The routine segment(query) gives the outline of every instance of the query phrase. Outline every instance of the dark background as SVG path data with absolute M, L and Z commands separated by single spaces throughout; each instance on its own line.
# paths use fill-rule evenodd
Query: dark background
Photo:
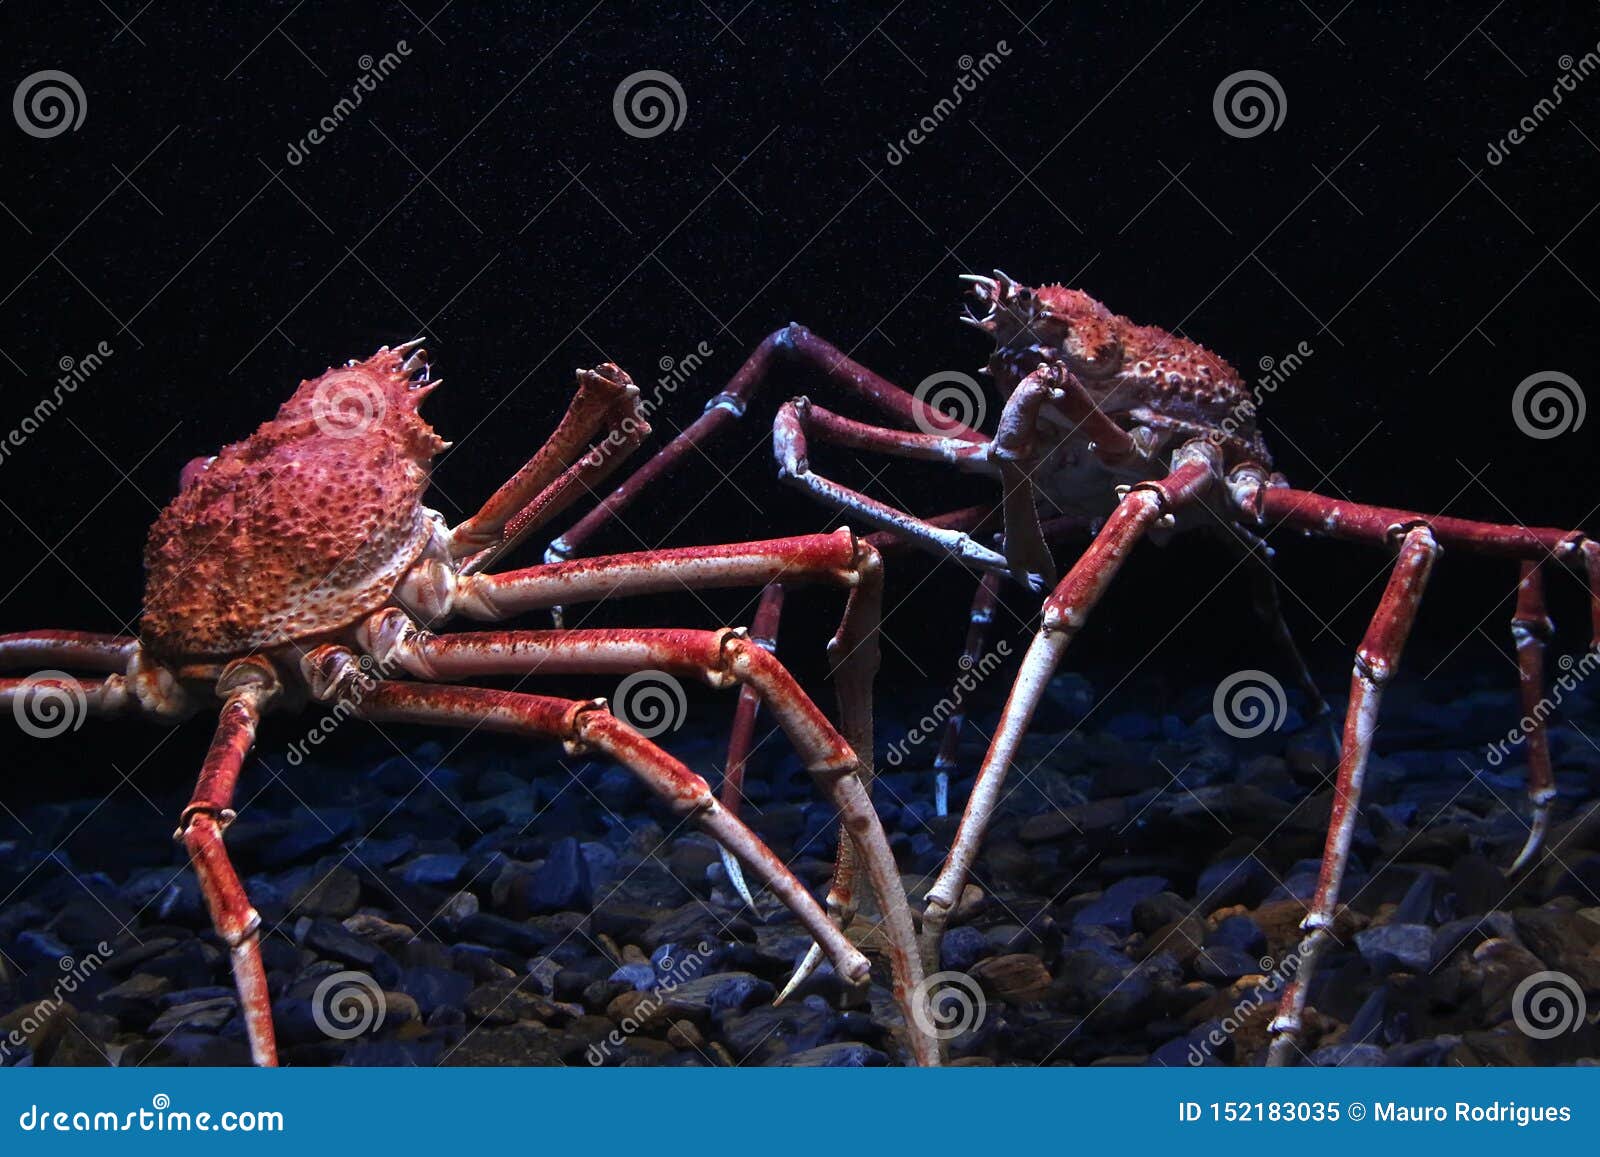
M 0 628 L 129 629 L 139 611 L 141 539 L 187 460 L 247 434 L 306 376 L 422 331 L 447 382 L 428 414 L 455 448 L 437 463 L 435 506 L 461 516 L 536 449 L 566 402 L 574 366 L 615 359 L 645 385 L 705 341 L 714 355 L 660 410 L 655 446 L 689 421 L 767 331 L 798 319 L 908 388 L 935 370 L 977 369 L 986 343 L 957 323 L 960 273 L 999 267 L 1027 282 L 1068 281 L 1132 316 L 1200 339 L 1246 371 L 1306 341 L 1315 354 L 1265 405 L 1269 444 L 1296 484 L 1373 501 L 1538 525 L 1595 526 L 1594 418 L 1554 441 L 1529 439 L 1511 421 L 1511 392 L 1530 372 L 1559 369 L 1593 390 L 1600 79 L 1584 82 L 1499 166 L 1485 155 L 1600 38 L 1592 5 L 1149 4 L 653 5 L 197 5 L 113 0 L 0 9 L 5 90 L 39 69 L 71 72 L 88 98 L 82 127 L 46 140 L 0 125 L 5 281 L 0 287 L 0 427 L 13 428 L 52 387 L 58 363 L 107 342 L 115 353 L 0 469 Z M 1182 544 L 1138 558 L 1073 655 L 1090 672 L 1202 682 L 1220 671 L 1272 662 L 1216 549 Z M 833 514 L 776 487 L 765 433 L 775 402 L 808 383 L 778 380 L 736 435 L 633 511 L 605 549 L 734 540 L 837 526 Z M 1387 567 L 1383 554 L 1355 547 L 1287 541 L 1280 552 L 1290 620 L 1336 691 Z M 1452 555 L 1439 573 L 1407 668 L 1419 678 L 1449 663 L 1506 680 L 1512 568 Z M 943 681 L 961 642 L 970 578 L 915 555 L 893 572 L 886 674 L 896 688 Z M 47 745 L 4 732 L 16 779 L 36 783 L 110 751 L 132 765 L 157 742 L 145 724 L 97 725 Z M 670 72 L 687 94 L 682 128 L 645 140 L 621 132 L 610 104 L 619 81 L 643 68 Z M 1223 133 L 1211 108 L 1222 79 L 1245 68 L 1270 72 L 1287 96 L 1282 126 L 1248 140 Z M 748 618 L 750 594 L 607 605 L 587 622 L 703 625 Z M 991 496 L 986 483 L 890 463 L 877 490 L 929 513 Z M 980 57 L 1004 40 L 1011 55 L 900 165 L 885 152 L 951 91 L 964 56 Z M 376 58 L 404 40 L 411 55 L 297 166 L 285 158 Z M 833 600 L 797 601 L 783 647 L 812 685 Z M 1585 627 L 1578 585 L 1558 575 L 1554 606 L 1575 648 Z M 818 465 L 860 483 L 886 465 L 833 451 Z M 155 762 L 180 770 L 206 739 L 197 724 Z M 1035 604 L 1014 594 L 1003 627 L 1021 650 Z

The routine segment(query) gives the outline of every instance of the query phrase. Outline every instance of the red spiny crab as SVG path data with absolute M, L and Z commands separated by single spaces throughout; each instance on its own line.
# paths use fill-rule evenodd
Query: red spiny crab
M 852 983 L 864 980 L 870 965 L 775 855 L 713 797 L 705 781 L 594 700 L 586 702 L 446 683 L 489 674 L 629 673 L 647 667 L 741 692 L 772 710 L 820 786 L 839 809 L 885 915 L 897 997 L 909 1012 L 922 987 L 912 919 L 887 840 L 872 809 L 856 749 L 871 751 L 871 682 L 876 664 L 881 571 L 877 551 L 848 532 L 624 555 L 489 574 L 487 566 L 605 477 L 649 433 L 633 382 L 614 364 L 579 372 L 575 395 L 551 438 L 475 515 L 453 528 L 423 504 L 433 458 L 445 445 L 417 410 L 433 388 L 426 354 L 413 342 L 307 380 L 255 434 L 185 468 L 180 493 L 161 514 L 148 536 L 144 612 L 137 638 L 55 630 L 0 636 L 0 664 L 61 667 L 100 674 L 81 681 L 58 670 L 0 681 L 0 699 L 22 719 L 75 705 L 95 713 L 137 712 L 168 721 L 201 712 L 218 714 L 215 735 L 176 834 L 192 860 L 218 935 L 228 944 L 252 1057 L 262 1065 L 277 1060 L 259 924 L 223 844 L 241 769 L 264 712 L 321 699 L 366 719 L 463 727 L 559 739 L 571 750 L 600 752 L 634 772 L 678 813 L 690 816 L 735 854 L 793 911 Z M 674 589 L 768 584 L 779 578 L 846 587 L 850 599 L 832 650 L 847 742 L 772 655 L 739 629 L 497 631 L 436 636 L 431 630 L 455 615 L 496 621 L 530 609 Z M 939 1060 L 933 1037 L 912 1029 L 910 1045 L 919 1062 Z
M 1081 291 L 1054 284 L 1033 290 L 997 271 L 993 277 L 967 277 L 982 309 L 962 318 L 994 339 L 987 369 L 1002 402 L 993 434 L 981 432 L 984 396 L 957 392 L 962 421 L 941 410 L 953 386 L 977 387 L 965 374 L 934 374 L 908 393 L 797 324 L 769 335 L 697 420 L 551 547 L 550 557 L 568 557 L 642 490 L 735 422 L 779 358 L 794 363 L 824 387 L 882 413 L 899 426 L 875 425 L 840 415 L 799 396 L 777 411 L 772 437 L 780 478 L 880 532 L 870 540 L 881 546 L 911 546 L 955 557 L 981 573 L 962 664 L 977 661 L 1002 577 L 1045 591 L 1042 624 L 1020 668 L 942 871 L 929 890 L 921 920 L 924 963 L 934 969 L 940 934 L 960 896 L 1030 720 L 1063 653 L 1139 539 L 1192 529 L 1211 533 L 1237 549 L 1256 581 L 1256 607 L 1304 689 L 1313 715 L 1326 709 L 1283 623 L 1265 533 L 1283 528 L 1392 549 L 1397 560 L 1356 658 L 1321 874 L 1303 927 L 1302 966 L 1285 991 L 1273 1027 L 1272 1063 L 1291 1060 L 1316 959 L 1328 944 L 1383 686 L 1393 675 L 1435 557 L 1446 548 L 1516 560 L 1521 567 L 1513 622 L 1525 713 L 1540 722 L 1545 643 L 1553 629 L 1544 611 L 1543 563 L 1583 564 L 1594 604 L 1596 645 L 1600 645 L 1600 543 L 1576 531 L 1493 524 L 1348 502 L 1294 489 L 1276 472 L 1256 426 L 1253 394 L 1227 362 L 1192 341 L 1127 320 Z M 924 518 L 839 484 L 812 469 L 812 442 L 953 466 L 998 481 L 1000 501 Z M 1513 872 L 1530 862 L 1547 827 L 1554 788 L 1547 738 L 1538 721 L 1528 738 L 1531 823 Z M 1087 530 L 1094 539 L 1057 582 L 1048 543 Z M 940 806 L 961 727 L 960 714 L 950 717 L 938 758 Z M 749 736 L 736 731 L 730 769 Z M 997 546 L 973 535 L 1001 529 Z

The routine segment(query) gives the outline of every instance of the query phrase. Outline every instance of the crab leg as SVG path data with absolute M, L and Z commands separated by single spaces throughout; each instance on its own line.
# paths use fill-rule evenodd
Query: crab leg
M 1356 655 L 1332 812 L 1317 886 L 1309 912 L 1300 927 L 1306 934 L 1299 947 L 1299 967 L 1284 991 L 1270 1029 L 1274 1036 L 1267 1063 L 1276 1066 L 1288 1065 L 1296 1048 L 1309 989 L 1320 956 L 1331 939 L 1337 901 L 1351 846 L 1367 762 L 1371 750 L 1383 689 L 1393 676 L 1418 611 L 1439 546 L 1429 525 L 1415 524 L 1405 531 L 1387 587 Z
M 969 623 L 963 651 L 957 665 L 964 671 L 969 670 L 980 660 L 998 603 L 1000 577 L 994 573 L 984 574 L 975 592 L 969 612 Z M 957 708 L 947 717 L 934 763 L 935 775 L 935 814 L 941 817 L 948 815 L 950 772 L 954 767 L 966 716 L 958 701 Z
M 798 486 L 845 513 L 878 528 L 899 534 L 939 554 L 947 553 L 972 566 L 1004 571 L 1010 566 L 1005 556 L 978 543 L 966 532 L 945 529 L 829 479 L 811 470 L 808 454 L 808 434 L 814 427 L 821 433 L 831 429 L 826 423 L 844 421 L 824 411 L 820 421 L 817 407 L 804 397 L 787 402 L 779 409 L 773 425 L 774 454 L 778 461 L 780 479 Z M 902 452 L 909 457 L 928 457 L 938 443 L 938 457 L 948 447 L 959 446 L 949 460 L 963 462 L 981 461 L 988 448 L 986 443 L 961 443 L 955 438 L 936 438 L 925 435 L 887 430 L 854 424 L 858 442 L 866 441 L 862 431 L 874 430 L 873 448 L 887 452 Z
M 1527 792 L 1534 814 L 1525 844 L 1507 873 L 1514 874 L 1530 862 L 1538 852 L 1549 826 L 1552 803 L 1556 795 L 1545 716 L 1550 708 L 1543 701 L 1545 682 L 1545 650 L 1555 628 L 1546 613 L 1543 576 L 1538 562 L 1524 560 L 1521 564 L 1517 601 L 1510 627 L 1516 649 L 1519 669 L 1519 687 L 1523 718 L 1532 722 L 1527 732 Z
M 438 590 L 423 602 L 479 620 L 496 620 L 551 606 L 690 589 L 711 589 L 766 585 L 773 583 L 823 582 L 856 587 L 870 559 L 875 568 L 877 552 L 845 528 L 835 532 L 726 545 L 667 549 L 548 564 L 500 573 L 457 576 L 435 569 L 429 573 Z
M 1585 541 L 1580 532 L 1492 523 L 1347 502 L 1310 492 L 1263 486 L 1257 478 L 1244 479 L 1243 503 L 1265 525 L 1290 527 L 1320 536 L 1372 544 L 1384 542 L 1392 529 L 1423 522 L 1431 528 L 1440 547 L 1447 549 L 1461 548 L 1477 553 L 1538 560 L 1553 555 L 1565 561 L 1573 557 Z
M 950 430 L 951 436 L 980 443 L 986 440 L 983 435 L 949 419 L 904 390 L 851 359 L 844 352 L 796 323 L 766 336 L 720 393 L 711 398 L 702 414 L 574 526 L 551 543 L 546 559 L 571 558 L 598 532 L 628 507 L 645 489 L 666 476 L 742 418 L 750 401 L 767 381 L 775 362 L 789 360 L 819 375 L 831 387 L 905 423 Z
M 639 406 L 639 392 L 626 373 L 609 362 L 591 370 L 577 371 L 577 389 L 558 427 L 528 462 L 493 494 L 478 512 L 450 531 L 449 546 L 452 557 L 473 556 L 473 569 L 479 569 L 554 517 L 616 469 L 651 431 Z M 593 436 L 609 427 L 609 434 L 601 443 L 584 452 Z
M 942 871 L 929 892 L 921 926 L 925 959 L 936 963 L 940 940 L 950 912 L 959 898 L 993 812 L 1000 802 L 1004 781 L 1044 691 L 1070 643 L 1131 552 L 1151 525 L 1201 496 L 1217 478 L 1221 458 L 1215 448 L 1197 441 L 1185 444 L 1173 457 L 1175 468 L 1165 478 L 1132 486 L 1091 544 L 1045 602 L 1042 625 L 1024 659 L 975 782 L 963 817 Z
M 55 663 L 62 666 L 109 673 L 124 673 L 138 645 L 133 636 L 118 636 L 92 632 L 57 630 L 39 630 L 0 636 L 0 667 L 19 667 Z
M 60 672 L 42 672 L 26 678 L 0 678 L 0 707 L 10 707 L 19 720 L 33 720 L 52 734 L 82 722 L 77 713 L 97 715 L 113 715 L 138 711 L 139 705 L 125 677 L 115 674 L 98 679 L 78 679 Z
M 760 698 L 754 688 L 747 683 L 741 689 L 731 729 L 723 780 L 719 794 L 720 802 L 734 817 L 739 815 L 744 801 L 743 786 L 746 763 L 753 745 L 755 726 L 760 706 Z M 785 592 L 781 585 L 773 584 L 765 588 L 750 628 L 751 640 L 770 653 L 775 653 L 777 632 Z M 719 852 L 730 882 L 744 901 L 754 910 L 755 904 L 737 859 L 719 844 Z
M 358 631 L 364 647 L 384 667 L 395 663 L 420 678 L 447 680 L 494 674 L 624 674 L 651 669 L 698 679 L 715 688 L 738 683 L 754 692 L 771 711 L 819 785 L 841 813 L 846 845 L 855 845 L 863 858 L 887 925 L 896 998 L 905 1010 L 922 980 L 912 919 L 889 844 L 872 806 L 858 756 L 775 657 L 741 630 L 704 631 L 683 629 L 512 631 L 433 636 L 419 630 L 402 611 L 392 609 L 376 613 Z M 720 840 L 738 819 L 717 803 L 697 776 L 694 809 L 721 820 L 707 825 Z M 749 864 L 752 835 L 740 824 L 727 845 Z M 837 962 L 843 939 L 831 920 L 828 939 L 817 937 Z M 585 721 L 612 719 L 606 714 L 580 717 Z M 671 758 L 651 747 L 654 756 L 665 762 Z M 773 889 L 795 907 L 781 887 Z
M 981 663 L 986 642 L 998 604 L 1000 578 L 992 572 L 984 576 L 975 592 L 969 612 L 968 632 L 958 665 L 964 672 Z M 960 740 L 966 721 L 966 711 L 957 709 L 947 719 L 934 765 L 936 776 L 936 814 L 942 817 L 948 814 L 948 791 L 951 771 L 956 767 Z M 1043 521 L 1041 529 L 1046 541 L 1056 541 L 1089 533 L 1092 527 L 1088 520 L 1071 516 L 1064 516 Z M 952 689 L 951 699 L 959 705 L 960 699 Z
M 327 645 L 310 653 L 303 664 L 316 695 L 349 703 L 354 713 L 377 722 L 427 723 L 559 738 L 573 751 L 598 750 L 629 769 L 680 815 L 693 820 L 742 859 L 825 948 L 847 983 L 864 983 L 871 967 L 784 865 L 758 837 L 720 805 L 704 780 L 609 712 L 602 701 L 581 702 L 523 693 L 429 683 L 368 682 L 352 653 Z M 775 661 L 740 632 L 592 632 L 511 632 L 479 638 L 434 639 L 390 618 L 363 630 L 380 649 L 408 666 L 451 673 L 473 670 L 538 670 L 632 671 L 643 661 L 702 675 L 710 681 L 748 679 L 763 690 L 763 697 L 839 808 L 854 837 L 879 849 L 872 875 L 889 907 L 900 884 L 888 846 L 857 776 L 855 755 Z M 903 1008 L 920 991 L 915 953 L 895 952 L 895 993 Z M 913 1033 L 911 1045 L 920 1063 L 938 1063 L 935 1043 Z M 900 893 L 902 940 L 911 934 L 910 913 Z
M 184 845 L 195 870 L 218 936 L 227 944 L 252 1058 L 257 1065 L 274 1066 L 277 1060 L 270 1001 L 259 943 L 260 916 L 251 904 L 225 849 L 223 833 L 236 817 L 231 804 L 242 765 L 254 742 L 261 712 L 281 690 L 272 666 L 263 660 L 247 659 L 229 665 L 216 689 L 224 699 L 217 728 L 203 764 L 193 797 L 182 813 L 174 837 Z
M 1577 531 L 1490 523 L 1347 502 L 1304 491 L 1268 487 L 1259 476 L 1243 471 L 1229 480 L 1233 499 L 1262 525 L 1280 525 L 1340 539 L 1371 543 L 1382 542 L 1394 527 L 1422 524 L 1430 528 L 1439 546 L 1495 556 L 1517 558 L 1523 562 L 1512 629 L 1517 646 L 1523 709 L 1536 723 L 1529 733 L 1529 793 L 1535 809 L 1529 837 L 1510 870 L 1524 867 L 1537 852 L 1548 825 L 1554 786 L 1549 767 L 1548 740 L 1543 730 L 1543 624 L 1547 624 L 1543 607 L 1542 578 L 1526 564 L 1540 565 L 1547 559 L 1584 567 L 1589 589 L 1594 649 L 1600 649 L 1600 544 Z

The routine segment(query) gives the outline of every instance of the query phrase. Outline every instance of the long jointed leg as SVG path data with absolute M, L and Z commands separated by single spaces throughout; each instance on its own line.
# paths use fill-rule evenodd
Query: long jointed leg
M 450 531 L 450 554 L 458 559 L 470 556 L 469 569 L 480 570 L 608 477 L 651 431 L 639 407 L 639 392 L 625 372 L 610 364 L 577 372 L 577 391 L 556 430 L 524 467 L 493 494 L 479 511 Z M 604 428 L 608 437 L 590 449 L 589 442 Z
M 989 821 L 1000 802 L 1005 779 L 1045 689 L 1070 643 L 1137 543 L 1153 523 L 1195 500 L 1215 482 L 1220 468 L 1220 454 L 1205 443 L 1189 442 L 1174 455 L 1175 469 L 1163 480 L 1136 484 L 1127 493 L 1088 548 L 1045 602 L 1042 626 L 1026 654 L 977 778 L 945 865 L 928 895 L 922 923 L 923 952 L 926 960 L 936 960 L 940 936 L 967 879 Z
M 747 684 L 741 688 L 731 727 L 723 780 L 719 794 L 720 802 L 733 816 L 739 816 L 744 800 L 743 787 L 747 760 L 753 747 L 755 728 L 761 701 L 755 689 Z M 750 629 L 751 641 L 774 654 L 785 589 L 774 583 L 764 589 Z M 730 883 L 743 900 L 754 910 L 755 904 L 737 858 L 719 844 L 719 852 Z
M 0 636 L 0 667 L 9 668 L 54 664 L 62 667 L 112 673 L 124 673 L 138 646 L 135 637 L 66 630 L 40 630 Z
M 1541 846 L 1549 826 L 1552 804 L 1556 794 L 1549 742 L 1544 720 L 1549 706 L 1542 701 L 1545 691 L 1545 653 L 1548 641 L 1553 636 L 1553 625 L 1546 612 L 1543 578 L 1539 563 L 1525 560 L 1521 565 L 1516 605 L 1511 624 L 1511 631 L 1517 653 L 1520 697 L 1524 720 L 1528 721 L 1526 738 L 1527 752 L 1527 791 L 1532 810 L 1532 819 L 1526 842 L 1507 873 L 1514 874 L 1531 862 Z
M 1522 869 L 1535 857 L 1547 828 L 1554 792 L 1544 720 L 1550 706 L 1542 701 L 1544 638 L 1552 632 L 1545 614 L 1541 569 L 1548 561 L 1583 567 L 1589 588 L 1594 648 L 1600 649 L 1600 544 L 1578 531 L 1482 522 L 1348 502 L 1305 491 L 1268 487 L 1259 476 L 1241 472 L 1229 480 L 1235 502 L 1262 527 L 1279 525 L 1325 536 L 1366 543 L 1382 542 L 1390 527 L 1426 524 L 1442 548 L 1468 553 L 1519 559 L 1522 565 L 1512 629 L 1517 648 L 1523 708 L 1532 725 L 1528 731 L 1529 793 L 1534 805 L 1530 834 L 1510 871 Z
M 801 397 L 782 405 L 773 424 L 773 446 L 781 480 L 803 489 L 850 518 L 902 536 L 936 554 L 950 554 L 970 565 L 1005 571 L 1008 565 L 1006 557 L 984 546 L 964 532 L 948 530 L 816 473 L 810 464 L 809 441 L 812 437 L 913 459 L 945 461 L 987 469 L 988 444 L 871 426 L 839 417 Z
M 1296 1050 L 1308 993 L 1319 958 L 1331 940 L 1336 905 L 1351 846 L 1367 762 L 1372 746 L 1383 688 L 1391 679 L 1416 616 L 1439 546 L 1429 525 L 1414 525 L 1404 534 L 1392 575 L 1356 656 L 1329 829 L 1316 890 L 1307 916 L 1300 926 L 1306 934 L 1299 948 L 1299 968 L 1285 989 L 1270 1030 L 1275 1034 L 1269 1053 L 1269 1065 L 1288 1065 Z
M 912 1017 L 910 1002 L 923 996 L 912 918 L 891 849 L 862 779 L 857 754 L 781 665 L 742 630 L 704 631 L 689 630 L 511 631 L 435 637 L 416 629 L 400 611 L 381 611 L 359 631 L 364 645 L 383 666 L 394 664 L 425 678 L 458 678 L 488 674 L 628 673 L 647 668 L 699 678 L 715 688 L 738 684 L 754 688 L 803 759 L 809 772 L 840 812 L 843 828 L 863 859 L 886 922 L 895 997 L 913 1025 L 927 1020 Z M 453 723 L 554 736 L 601 750 L 632 770 L 682 814 L 690 816 L 741 859 L 799 918 L 848 982 L 865 980 L 867 962 L 774 854 L 740 821 L 719 804 L 703 780 L 596 704 L 461 687 L 383 684 L 360 698 L 357 711 L 377 720 Z M 920 1063 L 937 1063 L 937 1045 L 911 1028 L 911 1046 Z M 347 651 L 313 654 L 313 667 L 355 667 Z M 320 686 L 332 687 L 338 672 L 324 672 Z
M 217 728 L 200 773 L 193 798 L 182 813 L 175 836 L 184 845 L 195 870 L 217 934 L 227 945 L 252 1059 L 258 1065 L 276 1065 L 277 1059 L 270 1001 L 259 943 L 260 919 L 229 860 L 222 834 L 235 817 L 232 802 L 242 765 L 254 742 L 261 711 L 279 692 L 278 680 L 268 662 L 245 659 L 229 666 L 216 688 L 224 700 Z
M 714 440 L 740 420 L 778 361 L 789 361 L 815 374 L 828 388 L 865 403 L 904 424 L 951 430 L 951 436 L 982 443 L 983 436 L 949 419 L 914 396 L 851 359 L 842 351 L 800 325 L 792 324 L 766 337 L 724 388 L 707 403 L 704 413 L 628 478 L 577 524 L 551 543 L 547 559 L 569 558 L 581 551 L 590 539 L 625 510 L 644 490 L 668 476 L 687 459 L 705 452 Z
M 998 603 L 1000 576 L 990 573 L 983 576 L 974 595 L 969 614 L 969 623 L 963 651 L 958 664 L 963 672 L 969 671 L 980 662 Z M 935 777 L 935 809 L 938 816 L 943 817 L 948 814 L 950 774 L 957 764 L 957 756 L 966 715 L 960 700 L 952 693 L 955 710 L 947 717 L 934 763 Z

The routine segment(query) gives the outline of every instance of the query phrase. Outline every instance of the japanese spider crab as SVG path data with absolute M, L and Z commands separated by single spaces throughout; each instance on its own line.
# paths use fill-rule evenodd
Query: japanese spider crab
M 870 964 L 774 853 L 712 795 L 705 781 L 608 710 L 604 700 L 579 701 L 440 682 L 487 675 L 626 673 L 649 667 L 723 688 L 737 685 L 771 710 L 850 832 L 887 920 L 896 999 L 909 1011 L 923 988 L 911 912 L 856 751 L 871 751 L 871 682 L 876 665 L 882 570 L 877 550 L 846 531 L 719 546 L 653 551 L 491 573 L 485 568 L 607 476 L 649 433 L 635 385 L 615 364 L 578 372 L 575 395 L 551 437 L 474 515 L 454 527 L 423 504 L 433 457 L 446 446 L 417 411 L 435 383 L 419 340 L 309 379 L 255 434 L 185 468 L 180 492 L 154 523 L 147 542 L 144 610 L 137 638 L 57 630 L 0 636 L 0 665 L 53 665 L 101 674 L 81 682 L 60 671 L 0 680 L 0 700 L 23 717 L 77 705 L 94 713 L 138 712 L 170 722 L 204 710 L 220 717 L 192 799 L 179 818 L 176 837 L 187 849 L 219 937 L 227 944 L 253 1060 L 273 1065 L 276 1054 L 260 924 L 223 845 L 241 769 L 265 711 L 320 700 L 372 721 L 424 723 L 560 739 L 570 752 L 596 751 L 627 767 L 679 814 L 691 817 L 741 860 L 791 909 L 851 984 L 865 981 Z M 452 615 L 495 621 L 535 608 L 678 589 L 770 584 L 780 578 L 843 586 L 849 601 L 831 651 L 847 742 L 777 660 L 742 629 L 563 630 L 433 634 Z M 920 1063 L 938 1063 L 937 1043 L 909 1015 L 911 1052 Z
M 695 422 L 551 546 L 546 558 L 570 558 L 605 522 L 690 453 L 733 425 L 781 358 L 809 373 L 823 386 L 887 415 L 899 428 L 855 421 L 798 396 L 778 408 L 772 438 L 780 479 L 880 532 L 868 539 L 882 548 L 912 546 L 958 559 L 983 575 L 972 607 L 962 666 L 978 660 L 1003 577 L 1044 593 L 1042 624 L 1023 659 L 941 872 L 927 893 L 920 924 L 925 967 L 937 970 L 939 938 L 960 896 L 1030 720 L 1067 647 L 1140 539 L 1201 528 L 1236 547 L 1255 580 L 1255 609 L 1285 655 L 1315 717 L 1328 710 L 1282 619 L 1266 533 L 1280 528 L 1391 549 L 1397 559 L 1356 657 L 1319 880 L 1302 926 L 1301 968 L 1284 990 L 1272 1028 L 1271 1064 L 1291 1062 L 1317 960 L 1328 945 L 1383 688 L 1392 679 L 1435 559 L 1444 547 L 1519 561 L 1520 575 L 1512 624 L 1525 715 L 1537 722 L 1528 739 L 1529 833 L 1511 873 L 1531 862 L 1547 828 L 1555 789 L 1541 707 L 1545 646 L 1554 629 L 1545 611 L 1542 565 L 1550 561 L 1583 566 L 1592 596 L 1595 646 L 1600 646 L 1600 543 L 1576 531 L 1495 524 L 1356 503 L 1294 489 L 1276 472 L 1258 429 L 1252 392 L 1226 361 L 1192 341 L 1126 319 L 1083 292 L 1055 284 L 1031 289 L 996 270 L 993 277 L 965 275 L 982 309 L 961 319 L 994 339 L 987 369 L 1003 404 L 993 435 L 935 409 L 940 384 L 965 375 L 935 374 L 911 393 L 889 382 L 802 326 L 792 324 L 767 337 Z M 924 519 L 840 484 L 814 470 L 808 452 L 813 441 L 903 458 L 944 463 L 1000 482 L 1001 501 Z M 751 704 L 733 733 L 724 801 L 735 807 L 754 708 Z M 963 721 L 959 713 L 949 718 L 935 766 L 940 815 Z M 1058 582 L 1048 543 L 1087 531 L 1092 541 Z M 757 631 L 771 635 L 782 591 L 770 591 L 757 617 Z M 995 547 L 973 536 L 996 522 L 1003 533 Z M 849 897 L 829 895 L 830 909 L 849 917 Z M 815 947 L 786 993 L 822 958 Z M 961 399 L 982 414 L 981 398 Z

